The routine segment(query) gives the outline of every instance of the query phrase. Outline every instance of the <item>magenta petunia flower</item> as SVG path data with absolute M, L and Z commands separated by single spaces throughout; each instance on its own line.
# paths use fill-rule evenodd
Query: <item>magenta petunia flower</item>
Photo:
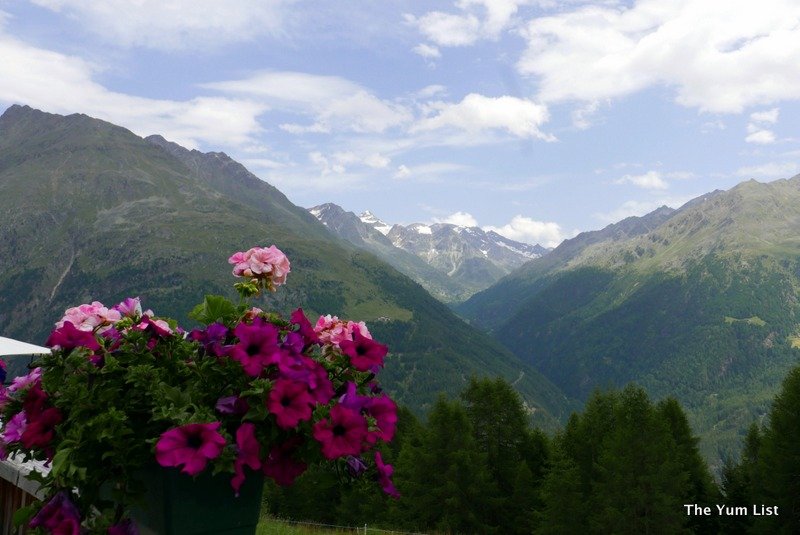
M 220 422 L 200 424 L 189 424 L 168 430 L 162 434 L 156 445 L 155 451 L 157 463 L 165 467 L 176 467 L 183 466 L 182 472 L 194 476 L 204 470 L 208 461 L 217 458 L 221 453 L 226 443 L 224 437 L 218 433 Z
M 336 405 L 331 410 L 329 419 L 324 419 L 316 423 L 313 427 L 313 436 L 322 446 L 322 453 L 328 459 L 333 459 L 347 455 L 357 455 L 362 452 L 362 447 L 368 433 L 367 420 L 357 412 L 340 405 Z
M 393 475 L 393 466 L 388 464 L 384 464 L 380 452 L 375 452 L 375 461 L 378 474 L 378 480 L 383 491 L 394 499 L 399 499 L 400 495 L 391 480 L 391 476 Z
M 36 419 L 43 410 L 48 397 L 42 388 L 40 382 L 36 382 L 26 393 L 23 403 L 23 409 L 31 420 Z
M 53 438 L 55 433 L 54 427 L 63 421 L 63 416 L 58 408 L 49 408 L 41 412 L 34 420 L 33 415 L 27 415 L 28 422 L 21 436 L 21 441 L 24 447 L 28 449 L 37 448 L 44 448 L 49 445 Z
M 255 434 L 255 425 L 251 423 L 244 423 L 237 429 L 236 436 L 238 454 L 234 464 L 235 474 L 230 483 L 238 497 L 241 486 L 245 482 L 244 467 L 247 466 L 254 470 L 261 468 L 260 453 L 260 446 Z
M 318 344 L 320 343 L 320 339 L 307 317 L 306 317 L 301 307 L 291 313 L 290 320 L 291 322 L 299 326 L 297 333 L 301 335 L 306 345 Z
M 66 492 L 59 492 L 46 504 L 39 511 L 30 521 L 29 526 L 33 528 L 43 528 L 51 534 L 64 535 L 80 535 L 80 514 L 77 508 L 67 495 Z
M 308 391 L 308 387 L 305 383 L 284 379 L 278 379 L 269 394 L 266 403 L 268 410 L 275 415 L 278 426 L 284 429 L 295 428 L 300 421 L 308 421 L 311 417 L 314 400 Z
M 305 383 L 315 402 L 325 404 L 333 397 L 334 391 L 333 386 L 324 367 L 316 361 L 304 355 L 296 355 L 284 352 L 281 356 L 278 366 L 281 378 L 288 379 L 293 381 Z
M 385 394 L 378 397 L 370 398 L 365 407 L 367 413 L 371 416 L 375 418 L 379 430 L 370 432 L 368 439 L 373 444 L 377 438 L 387 442 L 392 440 L 395 434 L 398 419 L 397 414 L 397 406 L 393 400 Z
M 273 325 L 266 322 L 261 318 L 256 318 L 252 324 L 240 323 L 234 328 L 234 335 L 240 340 L 237 344 L 227 347 L 226 355 L 239 362 L 249 376 L 254 377 L 260 376 L 265 367 L 271 364 L 277 364 L 281 354 L 278 344 L 278 329 Z
M 53 331 L 45 343 L 47 346 L 55 349 L 70 350 L 79 347 L 85 347 L 91 350 L 95 351 L 100 349 L 100 345 L 91 331 L 85 331 L 77 329 L 73 323 L 69 321 L 65 321 L 62 326 Z
M 165 338 L 174 334 L 170 326 L 165 320 L 159 319 L 154 319 L 145 313 L 140 322 L 133 328 L 149 333 L 153 337 Z
M 288 486 L 292 484 L 296 478 L 306 471 L 307 467 L 307 463 L 294 459 L 293 454 L 302 441 L 301 437 L 293 437 L 282 444 L 272 448 L 269 454 L 263 463 L 262 470 L 265 475 L 272 478 L 279 485 L 284 486 Z
M 383 360 L 388 351 L 388 347 L 362 335 L 360 331 L 354 329 L 353 334 L 353 341 L 343 340 L 339 345 L 342 352 L 348 356 L 353 366 L 360 371 L 367 371 L 372 370 L 374 373 L 379 368 L 383 366 Z

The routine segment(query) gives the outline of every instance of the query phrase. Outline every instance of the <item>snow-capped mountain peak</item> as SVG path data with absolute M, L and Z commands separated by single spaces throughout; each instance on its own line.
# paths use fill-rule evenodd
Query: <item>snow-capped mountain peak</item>
M 380 219 L 367 209 L 359 215 L 359 219 L 364 223 L 371 226 L 380 232 L 384 235 L 387 235 L 391 229 L 392 226 L 386 223 Z

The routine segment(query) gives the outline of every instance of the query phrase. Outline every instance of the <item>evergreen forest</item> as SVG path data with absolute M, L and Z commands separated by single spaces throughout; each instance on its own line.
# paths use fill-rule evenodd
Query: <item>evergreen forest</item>
M 718 474 L 713 474 L 699 452 L 697 439 L 680 404 L 673 398 L 653 401 L 642 388 L 632 384 L 622 389 L 594 392 L 582 412 L 572 414 L 564 428 L 552 436 L 530 425 L 530 415 L 511 385 L 502 379 L 472 379 L 456 400 L 441 395 L 422 422 L 408 409 L 401 409 L 397 437 L 383 454 L 395 467 L 394 479 L 402 497 L 395 501 L 376 492 L 376 482 L 312 468 L 289 487 L 267 486 L 265 499 L 268 512 L 277 517 L 342 525 L 368 525 L 387 529 L 438 533 L 563 534 L 796 533 L 800 518 L 800 366 L 789 373 L 763 425 L 752 424 L 739 458 L 728 458 Z

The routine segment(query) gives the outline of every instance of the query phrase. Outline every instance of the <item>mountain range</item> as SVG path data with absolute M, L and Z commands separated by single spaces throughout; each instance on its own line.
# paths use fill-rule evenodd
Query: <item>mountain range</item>
M 781 381 L 800 356 L 798 292 L 800 285 L 800 176 L 768 183 L 744 182 L 727 191 L 716 191 L 693 200 L 676 210 L 663 207 L 643 217 L 634 217 L 564 242 L 547 256 L 533 260 L 485 291 L 477 294 L 457 309 L 463 316 L 489 330 L 496 339 L 543 373 L 568 394 L 583 400 L 595 389 L 636 381 L 657 397 L 674 395 L 687 407 L 694 427 L 703 439 L 704 451 L 710 458 L 737 448 L 750 422 L 764 417 Z
M 478 291 L 485 289 L 529 260 L 538 258 L 548 253 L 549 249 L 512 240 L 492 231 L 485 231 L 480 228 L 444 223 L 425 224 L 415 223 L 409 225 L 387 224 L 367 210 L 358 216 L 332 203 L 309 208 L 310 213 L 319 219 L 332 233 L 360 248 L 370 251 L 419 283 L 438 299 L 447 302 L 461 302 Z
M 525 400 L 533 419 L 551 428 L 574 405 L 543 376 L 486 335 L 464 323 L 417 284 L 371 254 L 337 238 L 305 210 L 292 204 L 282 192 L 257 178 L 224 153 L 191 151 L 155 135 L 144 139 L 123 128 L 80 114 L 61 116 L 14 105 L 0 117 L 0 319 L 0 333 L 40 343 L 66 308 L 96 299 L 110 305 L 128 296 L 140 296 L 145 306 L 187 325 L 186 313 L 208 293 L 233 296 L 228 255 L 251 246 L 277 244 L 293 262 L 288 283 L 259 306 L 285 312 L 302 305 L 314 321 L 320 313 L 367 321 L 374 336 L 390 346 L 391 353 L 381 377 L 387 389 L 400 401 L 421 412 L 443 391 L 455 394 L 471 376 L 502 376 L 513 382 Z

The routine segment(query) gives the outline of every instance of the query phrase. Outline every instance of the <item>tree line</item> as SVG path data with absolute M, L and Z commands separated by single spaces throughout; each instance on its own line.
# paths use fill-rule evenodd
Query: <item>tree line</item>
M 630 384 L 625 389 L 593 393 L 582 412 L 573 414 L 562 430 L 551 437 L 529 425 L 531 413 L 513 389 L 504 379 L 471 379 L 457 400 L 439 396 L 423 423 L 407 410 L 401 408 L 397 439 L 383 452 L 395 468 L 394 480 L 403 497 L 396 501 L 381 495 L 373 481 L 358 479 L 342 486 L 343 475 L 313 467 L 291 487 L 266 486 L 266 507 L 274 516 L 342 525 L 368 525 L 390 529 L 446 533 L 561 534 L 570 533 L 667 534 L 690 533 L 797 533 L 800 529 L 800 367 L 789 373 L 763 427 L 752 425 L 738 459 L 727 459 L 717 484 L 701 454 L 683 409 L 674 398 L 653 402 L 642 388 Z M 779 513 L 767 516 L 765 506 Z

